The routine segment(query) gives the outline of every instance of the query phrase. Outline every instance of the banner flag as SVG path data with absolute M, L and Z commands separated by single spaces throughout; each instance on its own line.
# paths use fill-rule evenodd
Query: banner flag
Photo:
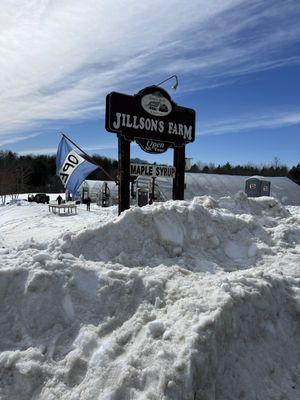
M 79 187 L 86 177 L 98 167 L 85 159 L 75 152 L 65 138 L 63 137 L 60 142 L 58 148 L 56 160 L 56 173 L 60 178 L 65 188 L 73 195 L 77 192 Z

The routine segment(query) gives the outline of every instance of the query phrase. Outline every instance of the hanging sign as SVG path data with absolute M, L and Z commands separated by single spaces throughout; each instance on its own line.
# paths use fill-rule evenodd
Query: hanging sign
M 108 94 L 106 98 L 106 130 L 120 134 L 128 140 L 139 140 L 140 147 L 150 149 L 145 151 L 157 153 L 166 151 L 168 147 L 182 146 L 195 140 L 195 110 L 188 108 L 179 106 L 171 100 L 170 95 L 162 88 L 155 86 L 151 86 L 142 90 L 137 94 L 133 96 L 123 94 L 115 92 Z M 166 143 L 165 147 L 161 147 L 164 151 L 159 151 L 159 147 L 154 144 L 159 142 Z M 146 146 L 147 141 L 153 141 L 153 145 L 149 142 Z M 155 146 L 158 150 L 153 150 Z
M 162 165 L 150 164 L 143 164 L 131 163 L 130 166 L 130 175 L 135 176 L 161 177 L 167 177 L 174 178 L 175 176 L 175 167 L 171 166 Z
M 143 139 L 136 139 L 136 141 L 143 151 L 148 152 L 146 153 L 159 154 L 164 152 L 170 147 L 170 143 L 165 142 L 161 142 L 153 140 Z

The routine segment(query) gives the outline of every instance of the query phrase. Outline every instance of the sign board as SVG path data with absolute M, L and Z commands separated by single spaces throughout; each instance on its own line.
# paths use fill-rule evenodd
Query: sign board
M 170 143 L 155 141 L 157 140 L 140 139 L 136 139 L 136 141 L 143 151 L 148 152 L 146 153 L 159 154 L 164 152 L 170 147 Z
M 143 164 L 131 163 L 130 166 L 130 175 L 135 176 L 161 177 L 167 177 L 174 178 L 175 176 L 175 167 L 171 166 L 162 165 L 150 164 Z
M 135 176 L 142 175 L 152 177 L 173 177 L 173 187 L 172 196 L 174 200 L 184 200 L 184 192 L 185 150 L 185 145 L 195 140 L 195 110 L 188 108 L 182 107 L 173 102 L 169 94 L 159 86 L 150 86 L 143 89 L 133 96 L 120 93 L 112 92 L 106 96 L 106 109 L 105 126 L 107 131 L 118 134 L 118 160 L 119 168 L 118 172 L 119 214 L 123 211 L 130 208 L 130 174 Z M 135 140 L 144 151 L 157 154 L 165 152 L 168 148 L 174 148 L 174 167 L 155 165 L 130 164 L 130 145 Z
M 108 94 L 106 98 L 106 130 L 119 134 L 128 140 L 134 140 L 139 139 L 141 147 L 151 148 L 152 145 L 146 146 L 144 140 L 167 143 L 167 147 L 180 147 L 195 140 L 195 110 L 179 106 L 171 100 L 170 95 L 163 89 L 157 86 L 151 86 L 142 90 L 134 96 L 127 95 L 115 92 Z

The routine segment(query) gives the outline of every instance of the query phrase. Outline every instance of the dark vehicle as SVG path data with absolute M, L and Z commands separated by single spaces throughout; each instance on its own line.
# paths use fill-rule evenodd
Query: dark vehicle
M 29 195 L 28 197 L 28 201 L 31 202 L 41 203 L 45 204 L 45 203 L 49 204 L 50 198 L 49 196 L 43 193 L 38 193 L 40 194 L 33 195 Z

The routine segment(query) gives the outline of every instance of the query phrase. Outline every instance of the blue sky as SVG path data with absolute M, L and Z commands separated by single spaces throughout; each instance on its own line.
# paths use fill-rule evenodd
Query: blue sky
M 179 86 L 176 92 L 171 89 L 172 81 L 164 85 L 176 103 L 195 109 L 197 114 L 197 137 L 195 142 L 187 146 L 186 154 L 196 162 L 270 164 L 275 156 L 288 166 L 300 163 L 300 2 L 296 0 L 214 0 L 203 0 L 184 2 L 178 0 L 142 2 L 133 0 L 104 2 L 88 0 L 84 2 L 77 0 L 25 1 L 21 10 L 17 1 L 5 0 L 1 3 L 0 34 L 0 150 L 8 149 L 21 153 L 55 153 L 59 140 L 59 132 L 63 131 L 91 154 L 96 153 L 117 159 L 117 140 L 114 134 L 106 132 L 104 127 L 105 95 L 111 91 L 133 94 L 146 86 L 154 84 L 173 74 L 179 76 Z M 172 163 L 172 150 L 157 156 L 145 153 L 132 144 L 132 156 L 156 162 Z

